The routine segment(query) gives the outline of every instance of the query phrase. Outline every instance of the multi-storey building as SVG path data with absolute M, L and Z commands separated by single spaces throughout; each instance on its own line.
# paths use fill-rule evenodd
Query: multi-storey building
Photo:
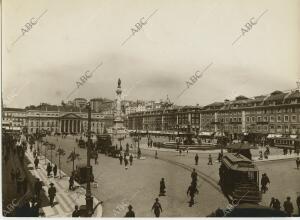
M 87 102 L 88 101 L 84 98 L 75 98 L 73 102 L 74 106 L 80 108 L 84 108 L 86 106 Z
M 276 91 L 266 96 L 259 96 L 252 98 L 248 98 L 244 96 L 239 96 L 233 101 L 226 100 L 223 102 L 216 102 L 203 107 L 178 107 L 171 109 L 160 109 L 130 114 L 128 117 L 128 129 L 135 130 L 162 131 L 186 131 L 189 125 L 194 132 L 226 132 L 235 136 L 244 133 L 277 134 L 300 134 L 300 94 L 299 90 L 287 92 Z
M 19 127 L 23 130 L 25 127 L 28 133 L 35 133 L 39 131 L 44 131 L 62 133 L 78 133 L 87 132 L 87 116 L 88 118 L 87 110 L 83 109 L 76 108 L 71 106 L 61 106 L 41 105 L 37 107 L 31 106 L 24 109 L 4 108 L 3 121 L 7 121 L 11 122 L 11 127 Z M 113 114 L 105 114 L 94 112 L 92 110 L 91 119 L 91 131 L 95 133 L 103 133 L 105 128 L 110 128 L 113 124 Z

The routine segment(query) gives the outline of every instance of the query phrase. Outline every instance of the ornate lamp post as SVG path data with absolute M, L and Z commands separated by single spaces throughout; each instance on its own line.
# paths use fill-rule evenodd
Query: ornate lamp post
M 86 196 L 86 207 L 87 215 L 90 216 L 93 214 L 93 199 L 91 191 L 91 169 L 90 158 L 91 160 L 91 107 L 89 102 L 88 101 L 86 108 L 87 106 L 88 114 L 88 129 L 87 134 L 88 138 L 87 149 L 87 177 Z

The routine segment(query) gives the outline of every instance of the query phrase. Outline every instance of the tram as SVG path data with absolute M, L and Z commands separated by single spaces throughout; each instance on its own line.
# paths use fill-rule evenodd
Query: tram
M 239 201 L 239 203 L 245 202 L 258 204 L 261 200 L 261 193 L 259 190 L 259 171 L 255 164 L 250 160 L 244 156 L 240 154 L 236 153 L 226 153 L 222 158 L 221 165 L 219 169 L 220 181 L 220 185 L 223 192 L 225 196 L 233 200 Z
M 287 137 L 276 137 L 269 140 L 270 146 L 279 148 L 283 149 L 285 148 L 289 149 L 300 150 L 300 139 L 293 138 Z

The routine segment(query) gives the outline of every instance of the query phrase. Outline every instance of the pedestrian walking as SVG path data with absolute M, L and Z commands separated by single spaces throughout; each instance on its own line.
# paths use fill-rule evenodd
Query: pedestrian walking
M 72 214 L 72 217 L 80 217 L 80 212 L 78 208 L 78 205 L 75 205 L 75 209 Z
M 152 207 L 152 211 L 153 210 L 156 217 L 160 217 L 160 213 L 162 212 L 162 208 L 160 202 L 159 204 L 159 200 L 160 199 L 156 198 L 154 203 Z
M 128 210 L 124 217 L 135 217 L 135 214 L 133 210 L 132 211 L 133 208 L 130 204 L 128 207 Z
M 155 159 L 158 159 L 158 153 L 156 149 L 155 154 Z
M 49 162 L 46 169 L 47 169 L 47 176 L 50 177 L 52 171 L 52 167 Z
M 292 148 L 289 148 L 289 153 L 292 154 Z
M 191 174 L 192 182 L 198 183 L 197 182 L 197 175 L 198 175 L 195 169 L 194 168 Z
M 198 164 L 199 157 L 197 153 L 196 152 L 195 159 L 195 165 L 199 165 Z
M 212 161 L 212 157 L 210 153 L 208 159 L 208 165 L 213 165 Z
M 57 165 L 55 164 L 53 168 L 53 173 L 55 178 L 57 175 Z
M 300 217 L 300 194 L 298 191 L 297 196 L 298 194 L 296 201 L 296 202 L 298 209 L 298 214 Z
M 221 161 L 223 156 L 221 152 L 218 154 L 218 161 L 220 164 Z
M 16 174 L 14 168 L 12 168 L 10 173 L 11 177 L 11 181 L 14 183 L 15 182 Z
M 33 156 L 35 159 L 37 155 L 37 151 L 35 149 L 33 152 Z
M 128 160 L 126 155 L 124 158 L 125 169 L 127 170 L 128 168 Z
M 74 178 L 73 174 L 72 174 L 69 179 L 69 190 L 73 190 L 74 186 Z
M 95 158 L 94 156 L 95 164 L 95 165 L 98 164 L 98 160 L 97 162 L 98 158 L 98 154 L 99 153 L 95 152 Z
M 122 165 L 123 157 L 121 151 L 119 157 L 120 165 Z
M 189 149 L 189 147 L 186 147 L 186 152 L 188 155 Z
M 277 199 L 275 199 L 274 208 L 276 210 L 280 210 L 281 209 L 281 205 L 279 200 Z
M 50 188 L 48 190 L 48 194 L 50 202 L 51 207 L 55 206 L 54 205 L 54 199 L 56 195 L 56 188 L 55 188 L 53 183 L 50 183 Z
M 160 182 L 160 191 L 159 196 L 165 196 L 166 190 L 165 191 L 166 188 L 164 178 L 162 178 Z
M 197 194 L 199 193 L 197 188 L 196 184 L 192 182 L 192 184 L 188 187 L 187 194 L 188 195 L 190 196 L 189 206 L 191 207 L 194 203 L 194 198 L 196 193 Z
M 35 169 L 38 169 L 39 160 L 37 156 L 36 156 L 34 161 L 35 167 Z
M 284 209 L 284 210 L 288 215 L 290 217 L 292 216 L 293 210 L 293 205 L 291 201 L 290 202 L 291 198 L 288 196 L 286 201 L 285 201 L 283 205 Z
M 268 190 L 267 185 L 268 184 L 270 184 L 270 181 L 266 173 L 264 173 L 263 175 L 262 173 L 261 184 L 261 189 L 262 193 L 264 193 Z
M 42 189 L 42 184 L 40 180 L 38 179 L 40 178 L 37 178 L 34 185 L 34 191 L 36 196 L 39 201 L 40 197 L 40 192 Z
M 129 158 L 130 166 L 132 166 L 133 162 L 133 155 L 131 154 Z
M 296 160 L 296 165 L 298 170 L 299 169 L 300 163 L 300 161 L 299 156 Z

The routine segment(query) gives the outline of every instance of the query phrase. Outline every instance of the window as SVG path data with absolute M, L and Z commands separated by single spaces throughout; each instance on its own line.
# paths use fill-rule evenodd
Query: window
M 268 121 L 268 117 L 266 116 L 264 116 L 263 121 L 266 122 Z
M 277 109 L 277 113 L 281 113 L 281 109 Z
M 262 121 L 261 120 L 261 116 L 258 116 L 257 119 L 258 122 Z
M 250 122 L 250 119 L 247 115 L 246 120 L 248 122 Z
M 291 120 L 292 122 L 296 122 L 297 120 L 297 116 L 296 115 L 292 115 Z
M 278 115 L 277 118 L 277 122 L 281 122 L 281 115 Z
M 254 119 L 256 119 L 253 115 L 252 118 L 252 122 L 253 122 L 257 121 Z
M 286 115 L 284 117 L 284 122 L 289 122 L 289 117 L 290 116 Z
M 32 120 L 31 123 L 31 127 L 35 126 L 34 125 Z

